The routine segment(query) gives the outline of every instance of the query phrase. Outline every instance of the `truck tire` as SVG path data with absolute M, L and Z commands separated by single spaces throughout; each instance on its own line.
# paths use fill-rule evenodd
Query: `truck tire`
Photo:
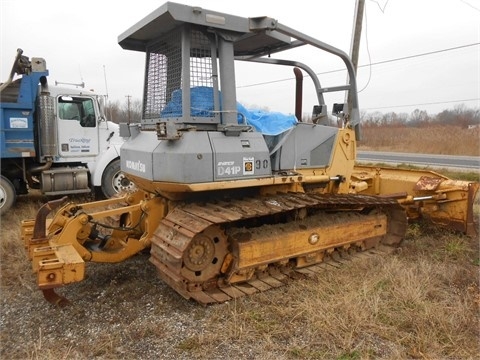
M 2 175 L 0 175 L 0 215 L 4 214 L 12 207 L 15 202 L 16 198 L 16 194 L 15 189 L 11 181 Z
M 115 195 L 122 192 L 135 190 L 136 188 L 135 184 L 126 178 L 123 172 L 121 171 L 120 160 L 116 159 L 107 165 L 103 174 L 102 177 L 101 189 L 103 194 L 106 198 L 110 198 Z

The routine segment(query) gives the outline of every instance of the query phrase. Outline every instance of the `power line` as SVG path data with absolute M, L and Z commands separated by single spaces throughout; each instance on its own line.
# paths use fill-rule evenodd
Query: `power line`
M 382 13 L 385 13 L 385 10 L 388 4 L 389 0 L 387 0 L 383 7 L 383 9 L 381 6 L 378 1 L 374 0 L 370 0 L 375 3 L 376 3 Z
M 387 63 L 404 60 L 419 57 L 435 54 L 459 49 L 473 46 L 480 45 L 480 42 L 476 42 L 478 43 L 475 43 L 449 48 L 423 53 L 393 59 L 381 61 L 373 63 L 371 64 L 373 65 L 377 65 Z M 362 65 L 363 67 L 365 66 L 369 66 L 368 64 L 366 65 Z
M 369 64 L 361 65 L 358 66 L 359 68 L 364 67 L 384 64 L 399 61 L 420 57 L 451 51 L 469 47 L 480 45 L 480 41 L 475 43 L 473 43 L 444 49 L 428 52 L 402 57 L 380 61 Z M 237 88 L 245 88 L 276 83 L 293 80 L 295 78 L 291 77 L 287 78 L 269 81 L 251 84 L 245 85 L 237 86 Z M 336 69 L 334 70 L 326 71 L 324 72 L 316 73 L 316 75 L 323 75 L 338 72 L 345 71 L 345 69 Z
M 435 105 L 462 102 L 479 101 L 480 99 L 480 98 L 474 98 L 470 99 L 465 99 L 457 100 L 445 101 L 433 102 L 425 103 L 409 104 L 399 105 L 387 106 L 368 108 L 362 108 L 362 110 L 372 110 L 390 108 L 408 107 L 413 106 L 414 106 Z
M 463 0 L 461 0 L 462 2 L 475 10 L 479 12 L 480 12 L 480 9 L 467 2 Z

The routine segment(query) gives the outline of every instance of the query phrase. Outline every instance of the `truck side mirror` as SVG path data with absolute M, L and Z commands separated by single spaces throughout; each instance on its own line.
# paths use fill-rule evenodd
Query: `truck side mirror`
M 97 99 L 99 111 L 99 121 L 106 121 L 105 108 L 105 97 L 103 96 L 97 96 Z

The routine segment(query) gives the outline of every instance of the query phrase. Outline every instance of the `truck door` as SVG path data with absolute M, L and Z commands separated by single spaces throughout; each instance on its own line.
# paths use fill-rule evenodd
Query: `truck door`
M 98 128 L 98 122 L 93 99 L 89 97 L 73 96 L 58 96 L 57 101 L 58 133 L 59 153 L 62 157 L 77 157 L 94 156 L 99 153 Z

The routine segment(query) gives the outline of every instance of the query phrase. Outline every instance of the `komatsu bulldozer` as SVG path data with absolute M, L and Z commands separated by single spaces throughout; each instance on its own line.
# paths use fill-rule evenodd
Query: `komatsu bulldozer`
M 470 235 L 475 235 L 473 200 L 479 187 L 477 183 L 453 180 L 431 171 L 391 169 L 356 165 L 356 147 L 360 134 L 360 118 L 354 67 L 348 55 L 342 51 L 268 17 L 246 18 L 168 2 L 119 36 L 119 43 L 122 48 L 146 53 L 142 123 L 121 124 L 121 135 L 127 139 L 121 149 L 121 169 L 139 189 L 107 200 L 80 204 L 61 199 L 50 201 L 40 208 L 35 219 L 22 221 L 22 236 L 40 288 L 48 301 L 62 306 L 66 301 L 55 289 L 84 279 L 86 262 L 118 263 L 146 249 L 150 249 L 150 261 L 167 284 L 185 298 L 204 304 L 221 302 L 281 285 L 299 269 L 313 268 L 328 259 L 382 246 L 396 246 L 403 240 L 409 220 L 422 218 Z M 291 67 L 295 74 L 307 74 L 315 92 L 312 121 L 302 122 L 300 111 L 294 117 L 249 111 L 236 100 L 235 62 L 260 63 L 264 66 Z M 291 59 L 289 49 L 310 47 L 312 62 L 317 59 L 316 52 L 341 59 L 349 78 L 339 85 L 323 87 L 313 69 L 298 59 Z M 324 95 L 330 92 L 349 93 L 350 104 L 331 104 L 331 111 L 341 120 L 338 126 L 325 125 L 330 116 Z M 294 108 L 301 109 L 301 95 L 298 100 Z

